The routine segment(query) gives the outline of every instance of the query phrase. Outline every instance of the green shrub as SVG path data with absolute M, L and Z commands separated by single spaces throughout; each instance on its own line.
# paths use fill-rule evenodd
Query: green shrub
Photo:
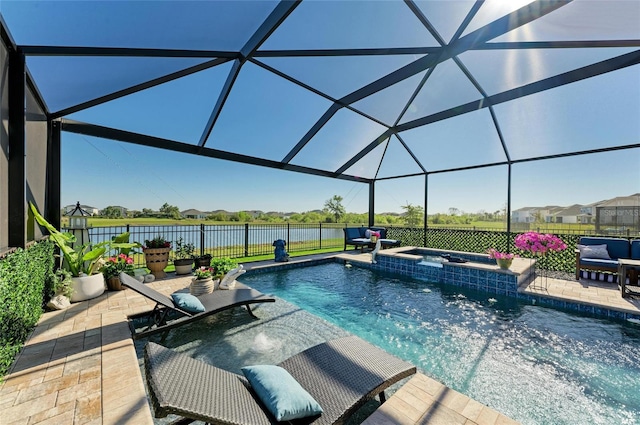
M 55 264 L 54 253 L 54 244 L 47 240 L 38 243 L 24 250 L 19 249 L 0 260 L 0 314 L 0 381 L 7 372 L 24 342 L 42 314 L 45 301 L 45 294 L 50 293 L 54 280 L 53 268 Z

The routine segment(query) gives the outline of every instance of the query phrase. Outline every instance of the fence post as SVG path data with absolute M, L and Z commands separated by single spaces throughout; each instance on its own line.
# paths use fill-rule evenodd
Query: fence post
M 249 223 L 245 223 L 244 242 L 244 256 L 247 257 L 249 256 L 249 240 L 248 242 L 249 234 Z
M 200 225 L 200 256 L 203 256 L 205 252 L 204 253 L 205 237 L 205 230 L 204 225 L 202 222 Z
M 290 224 L 291 223 L 287 222 L 287 242 L 286 240 L 287 245 L 289 248 L 290 250 Z
M 130 231 L 130 225 L 128 224 L 126 224 L 126 232 L 129 233 Z
M 319 222 L 319 249 L 322 249 L 322 222 Z

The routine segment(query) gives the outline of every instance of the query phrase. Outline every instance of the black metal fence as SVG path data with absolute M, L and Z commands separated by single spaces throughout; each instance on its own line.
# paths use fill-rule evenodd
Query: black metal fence
M 503 252 L 512 252 L 523 258 L 532 258 L 532 253 L 523 252 L 515 248 L 514 239 L 520 233 L 490 230 L 446 229 L 436 229 L 408 228 L 390 227 L 387 232 L 388 238 L 401 240 L 403 245 L 421 246 L 438 249 L 467 252 L 486 253 L 491 247 Z M 560 252 L 553 252 L 541 258 L 537 258 L 537 267 L 553 271 L 575 272 L 575 250 L 582 234 L 565 234 L 553 233 L 564 241 L 568 248 Z
M 104 227 L 93 227 L 88 230 L 91 243 L 107 241 L 124 232 L 130 232 L 130 241 L 143 244 L 159 235 L 172 242 L 172 248 L 176 247 L 176 242 L 181 238 L 184 244 L 194 244 L 196 255 L 210 254 L 214 257 L 228 257 L 232 258 L 249 257 L 273 254 L 273 242 L 278 239 L 284 239 L 287 243 L 286 249 L 290 252 L 295 252 L 342 248 L 344 240 L 343 228 L 348 224 L 305 223 L 297 224 L 286 223 L 278 224 L 246 224 L 194 225 L 167 225 L 135 226 L 131 225 Z M 133 255 L 137 266 L 144 266 L 144 258 L 140 255 Z
M 149 240 L 159 235 L 172 242 L 173 248 L 177 239 L 182 238 L 184 243 L 192 243 L 196 248 L 197 256 L 207 253 L 215 257 L 227 257 L 234 258 L 273 255 L 273 240 L 282 239 L 287 242 L 286 250 L 291 253 L 327 249 L 341 250 L 343 248 L 345 227 L 361 226 L 361 224 L 329 224 L 325 223 L 297 224 L 288 223 L 278 224 L 245 224 L 195 225 L 183 226 L 179 225 L 94 227 L 89 229 L 89 235 L 92 243 L 108 240 L 126 231 L 130 233 L 130 240 L 144 244 L 145 240 Z M 387 238 L 401 240 L 402 246 L 417 246 L 456 251 L 484 253 L 491 247 L 503 252 L 510 251 L 527 259 L 531 254 L 514 249 L 514 238 L 520 233 L 516 232 L 509 233 L 501 230 L 488 230 L 444 228 L 417 228 L 390 226 L 381 226 L 387 228 Z M 538 261 L 539 267 L 549 270 L 571 272 L 575 270 L 575 249 L 582 234 L 549 232 L 559 236 L 569 247 L 564 251 L 551 253 Z M 141 254 L 134 257 L 137 266 L 144 266 L 144 259 Z

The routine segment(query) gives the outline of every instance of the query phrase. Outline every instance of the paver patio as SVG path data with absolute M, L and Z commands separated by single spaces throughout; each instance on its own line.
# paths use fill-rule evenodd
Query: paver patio
M 124 423 L 149 424 L 153 422 L 126 316 L 154 308 L 152 302 L 130 290 L 106 293 L 95 299 L 74 304 L 67 310 L 44 313 L 0 388 L 0 406 L 3 424 L 120 424 Z M 514 423 L 510 419 L 419 373 L 407 383 L 364 423 L 371 425 L 398 423 L 440 423 L 483 424 Z M 621 297 L 616 285 L 583 280 L 579 281 L 564 281 L 549 279 L 548 289 L 522 288 L 520 290 L 560 299 L 576 300 L 640 314 L 640 300 Z M 188 286 L 190 280 L 189 276 L 166 279 L 149 284 L 166 295 Z M 269 261 L 244 265 L 248 268 L 275 264 Z M 353 259 L 364 254 L 342 253 L 338 256 Z M 309 258 L 291 260 L 304 261 Z

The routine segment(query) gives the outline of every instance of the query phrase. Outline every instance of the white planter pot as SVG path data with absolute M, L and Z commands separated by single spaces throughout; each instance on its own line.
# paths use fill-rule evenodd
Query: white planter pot
M 104 293 L 105 289 L 105 281 L 102 273 L 92 275 L 88 276 L 72 277 L 73 285 L 73 291 L 71 297 L 71 302 L 79 302 L 97 297 Z
M 192 272 L 193 266 L 193 260 L 189 259 L 185 260 L 174 260 L 175 271 L 177 275 L 184 275 L 189 274 Z

